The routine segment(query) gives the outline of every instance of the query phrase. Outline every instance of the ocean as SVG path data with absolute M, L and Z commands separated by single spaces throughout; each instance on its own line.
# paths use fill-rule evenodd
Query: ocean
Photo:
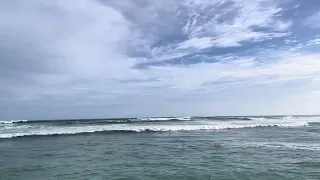
M 23 120 L 0 121 L 0 180 L 54 180 L 58 179 L 97 180 L 196 180 L 320 180 L 320 116 L 262 116 L 260 117 L 189 117 L 106 119 L 33 121 Z

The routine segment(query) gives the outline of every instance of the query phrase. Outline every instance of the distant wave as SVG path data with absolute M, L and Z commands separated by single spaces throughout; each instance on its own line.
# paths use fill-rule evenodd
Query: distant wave
M 193 117 L 188 116 L 184 117 L 157 117 L 137 118 L 133 118 L 111 119 L 87 119 L 79 120 L 81 119 L 75 120 L 77 119 L 71 120 L 30 120 L 32 121 L 26 120 L 18 120 L 0 121 L 0 124 L 12 124 L 17 123 L 40 124 L 55 124 L 60 125 L 83 124 L 92 125 L 99 124 L 126 124 L 137 123 L 160 122 L 165 122 L 169 121 L 171 122 L 178 121 L 176 122 L 183 121 L 200 121 L 198 120 L 205 121 L 256 121 L 279 120 L 307 120 L 320 119 L 320 116 L 301 117 L 291 116 L 264 116 L 259 117 L 239 116 L 224 116 L 202 117 Z
M 71 120 L 31 120 L 33 121 L 25 120 L 16 120 L 4 121 L 0 121 L 0 124 L 8 124 L 19 123 L 38 124 L 53 124 L 62 125 L 81 124 L 93 124 L 91 125 L 98 124 L 124 124 L 137 123 L 144 122 L 142 123 L 150 122 L 169 121 L 188 121 L 192 119 L 191 117 L 152 117 L 148 118 L 132 118 L 112 119 L 91 119 L 75 120 L 77 119 Z
M 0 124 L 7 124 L 20 123 L 24 123 L 29 121 L 27 120 L 11 120 L 7 121 L 0 121 Z
M 158 117 L 142 118 L 137 118 L 137 120 L 146 121 L 165 121 L 178 120 L 182 121 L 187 120 L 191 120 L 191 117 L 189 116 L 185 117 Z
M 231 116 L 229 117 L 217 116 L 215 117 L 193 117 L 193 119 L 200 120 L 208 120 L 223 121 L 235 121 L 233 120 L 245 121 L 256 120 L 259 118 L 245 117 L 235 117 Z
M 64 127 L 54 126 L 45 128 L 35 129 L 30 130 L 30 132 L 18 132 L 14 133 L 0 134 L 0 138 L 8 138 L 28 136 L 39 136 L 62 135 L 81 134 L 85 133 L 106 132 L 159 132 L 182 131 L 192 131 L 215 130 L 223 130 L 232 129 L 247 128 L 270 127 L 293 127 L 306 126 L 309 124 L 306 122 L 291 122 L 289 123 L 270 123 L 266 124 L 262 123 L 244 124 L 205 124 L 203 125 L 199 124 L 191 125 L 193 124 L 183 125 L 137 125 L 119 124 L 107 125 L 97 126 L 99 125 L 91 126 L 78 126 Z
M 215 116 L 211 117 L 194 117 L 192 118 L 206 120 L 228 121 L 232 121 L 236 120 L 241 121 L 259 121 L 271 119 L 286 120 L 295 119 L 299 119 L 302 117 L 286 116 L 252 116 Z

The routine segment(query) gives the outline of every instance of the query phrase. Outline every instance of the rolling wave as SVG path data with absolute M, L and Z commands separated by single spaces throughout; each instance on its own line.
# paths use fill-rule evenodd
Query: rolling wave
M 184 117 L 158 117 L 136 118 L 132 118 L 110 119 L 84 119 L 62 120 L 31 120 L 33 121 L 27 120 L 18 120 L 0 121 L 0 124 L 8 124 L 25 123 L 40 124 L 40 123 L 44 124 L 48 123 L 53 124 L 67 125 L 72 124 L 107 124 L 112 123 L 116 124 L 121 123 L 121 124 L 126 123 L 139 123 L 154 122 L 177 121 L 196 121 L 200 120 L 217 121 L 253 121 L 276 120 L 303 120 L 308 118 L 308 117 L 283 116 L 273 116 L 255 117 L 227 116 L 223 116 L 203 117 L 199 116 L 197 117 L 193 117 L 188 116 Z M 320 119 L 320 116 L 313 116 L 309 118 L 317 118 Z
M 304 118 L 306 117 L 292 116 L 214 116 L 212 117 L 193 117 L 192 119 L 212 120 L 221 121 L 235 121 L 233 120 L 242 121 L 254 121 L 271 120 L 284 120 L 299 119 Z M 314 115 L 313 117 L 315 117 Z
M 246 117 L 238 117 L 234 116 L 234 117 L 232 116 L 228 117 L 220 116 L 222 117 L 218 116 L 216 117 L 193 117 L 193 119 L 198 120 L 207 120 L 222 121 L 232 121 L 236 120 L 241 121 L 248 121 L 261 119 L 261 120 L 266 118 L 262 118 Z
M 177 120 L 184 121 L 193 119 L 189 116 L 187 117 L 158 117 L 142 118 L 137 118 L 137 120 L 146 121 L 168 121 Z
M 214 130 L 220 130 L 246 128 L 269 127 L 290 127 L 307 126 L 311 123 L 310 125 L 320 122 L 320 116 L 286 116 L 234 117 L 231 116 L 227 117 L 161 117 L 139 118 L 108 119 L 82 120 L 62 120 L 40 121 L 17 120 L 5 121 L 0 121 L 0 138 L 9 138 L 25 136 L 47 136 L 52 135 L 75 134 L 102 132 L 155 132 L 178 131 L 191 131 Z
M 29 121 L 27 120 L 11 120 L 7 121 L 0 121 L 0 124 L 7 124 L 20 123 L 24 123 Z
M 151 118 L 131 118 L 111 119 L 95 119 L 69 120 L 31 120 L 33 121 L 25 120 L 16 120 L 4 121 L 0 121 L 0 124 L 10 124 L 19 123 L 38 124 L 51 124 L 62 125 L 81 124 L 119 124 L 140 123 L 153 122 L 157 122 L 164 121 L 162 122 L 169 121 L 189 121 L 193 119 L 190 117 L 153 117 Z
M 287 122 L 285 123 L 257 123 L 237 124 L 233 123 L 219 124 L 215 123 L 211 124 L 201 124 L 169 125 L 138 125 L 122 124 L 104 125 L 100 126 L 96 125 L 92 126 L 74 126 L 66 127 L 52 126 L 37 128 L 32 128 L 29 132 L 23 131 L 12 132 L 4 133 L 0 134 L 0 138 L 10 138 L 28 136 L 39 136 L 62 135 L 67 135 L 88 133 L 103 132 L 160 132 L 183 131 L 192 131 L 215 130 L 223 130 L 232 129 L 247 128 L 270 127 L 293 127 L 306 126 L 309 124 L 306 122 Z

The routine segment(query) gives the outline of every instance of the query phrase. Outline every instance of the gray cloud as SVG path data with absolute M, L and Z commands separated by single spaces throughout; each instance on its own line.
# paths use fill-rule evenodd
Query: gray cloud
M 20 0 L 0 1 L 0 119 L 19 119 L 23 118 L 42 119 L 116 116 L 199 115 L 228 114 L 229 110 L 249 101 L 250 106 L 232 111 L 230 115 L 243 111 L 250 112 L 250 107 L 259 112 L 264 112 L 257 107 L 257 97 L 268 102 L 268 112 L 274 111 L 270 97 L 260 96 L 269 92 L 268 85 L 278 82 L 285 82 L 299 79 L 300 84 L 306 77 L 319 75 L 318 69 L 312 65 L 318 57 L 316 53 L 297 56 L 300 51 L 290 51 L 302 41 L 285 46 L 282 40 L 294 38 L 288 34 L 281 34 L 290 30 L 292 17 L 288 16 L 285 20 L 281 19 L 281 14 L 284 10 L 279 7 L 277 1 L 270 0 L 260 1 L 227 0 L 223 1 L 158 1 L 154 2 L 143 0 L 132 1 L 100 0 L 87 1 L 83 0 L 58 1 L 36 0 L 24 1 Z M 248 94 L 248 85 L 257 83 L 265 84 Z M 271 87 L 279 90 L 279 96 L 289 94 L 280 85 Z M 267 59 L 268 63 L 255 63 L 256 59 Z M 266 41 L 274 46 L 270 48 L 264 47 Z M 239 86 L 234 84 L 243 80 L 246 84 Z M 133 68 L 141 65 L 149 68 Z M 287 3 L 281 2 L 281 7 L 285 7 Z M 311 46 L 301 45 L 299 49 Z M 253 48 L 256 44 L 260 48 Z M 300 77 L 293 78 L 293 74 Z

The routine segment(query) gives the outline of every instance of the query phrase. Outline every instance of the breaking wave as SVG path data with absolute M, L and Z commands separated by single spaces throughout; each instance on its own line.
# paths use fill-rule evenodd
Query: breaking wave
M 51 123 L 63 125 L 78 124 L 117 124 L 142 123 L 155 122 L 178 121 L 176 122 L 183 121 L 238 121 L 256 121 L 279 120 L 304 120 L 309 119 L 308 120 L 320 119 L 320 116 L 305 117 L 285 116 L 278 116 L 252 117 L 230 116 L 226 116 L 204 117 L 193 117 L 188 116 L 184 117 L 157 117 L 137 118 L 133 118 L 111 119 L 85 119 L 63 120 L 31 120 L 33 121 L 25 120 L 16 120 L 4 121 L 0 121 L 0 125 L 3 124 L 27 123 L 30 124 L 40 124 L 40 123 L 44 124 Z
M 0 121 L 0 124 L 7 124 L 20 123 L 24 123 L 29 121 L 27 120 L 11 120 L 7 121 Z
M 246 124 L 225 123 L 216 124 L 218 123 L 209 124 L 185 124 L 179 125 L 181 124 L 167 125 L 138 125 L 122 124 L 104 125 L 100 126 L 96 125 L 92 126 L 72 126 L 66 127 L 52 126 L 37 128 L 33 128 L 28 132 L 24 131 L 22 132 L 16 131 L 18 132 L 12 132 L 4 133 L 0 134 L 0 138 L 8 138 L 28 136 L 39 136 L 62 135 L 67 135 L 88 133 L 103 132 L 160 132 L 183 131 L 192 131 L 215 130 L 223 130 L 232 129 L 247 128 L 270 127 L 291 127 L 308 126 L 308 122 L 288 122 L 286 123 L 254 123 Z
M 139 118 L 136 120 L 147 121 L 165 121 L 178 120 L 182 121 L 191 120 L 191 117 L 189 116 L 185 117 L 157 117 L 143 118 Z
M 22 120 L 0 121 L 0 138 L 10 138 L 28 136 L 48 136 L 53 135 L 76 134 L 103 132 L 159 132 L 182 131 L 200 131 L 209 130 L 209 131 L 220 130 L 248 128 L 271 127 L 288 127 L 286 128 L 304 126 L 312 125 L 320 122 L 320 116 L 269 116 L 235 117 L 231 116 L 227 117 L 190 117 L 161 117 L 139 118 L 107 119 L 79 120 L 66 120 L 34 121 Z

